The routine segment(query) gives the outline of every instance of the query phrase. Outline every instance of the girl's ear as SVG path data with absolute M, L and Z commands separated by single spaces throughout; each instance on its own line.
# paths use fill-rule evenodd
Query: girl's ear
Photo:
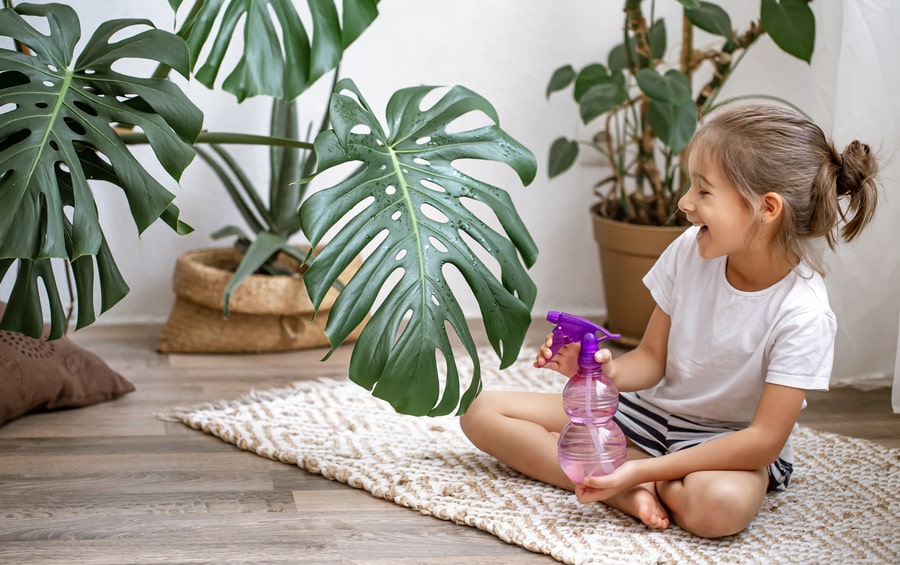
M 759 214 L 762 221 L 767 222 L 773 222 L 780 217 L 783 212 L 784 205 L 782 196 L 775 192 L 767 192 L 760 198 L 760 209 Z

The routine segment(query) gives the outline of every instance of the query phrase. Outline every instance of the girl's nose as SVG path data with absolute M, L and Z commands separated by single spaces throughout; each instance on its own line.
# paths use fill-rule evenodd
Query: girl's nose
M 686 213 L 693 209 L 693 205 L 690 199 L 691 190 L 690 189 L 678 200 L 678 207 L 681 212 Z

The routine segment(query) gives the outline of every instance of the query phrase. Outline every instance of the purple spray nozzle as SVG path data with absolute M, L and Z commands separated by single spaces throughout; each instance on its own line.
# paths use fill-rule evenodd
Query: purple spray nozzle
M 551 347 L 551 360 L 564 345 L 578 341 L 583 345 L 579 357 L 579 365 L 594 363 L 593 356 L 598 348 L 598 343 L 610 339 L 616 339 L 622 336 L 618 334 L 612 334 L 599 325 L 579 317 L 567 313 L 556 311 L 549 311 L 546 319 L 555 325 L 552 332 L 553 340 Z M 596 332 L 601 332 L 602 336 L 598 337 Z

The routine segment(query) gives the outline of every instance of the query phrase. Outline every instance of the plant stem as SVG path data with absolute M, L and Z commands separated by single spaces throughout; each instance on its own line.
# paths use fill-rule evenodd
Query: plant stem
M 765 33 L 760 21 L 750 23 L 750 28 L 742 34 L 737 34 L 732 42 L 727 40 L 720 53 L 713 76 L 707 84 L 701 90 L 696 102 L 697 108 L 702 110 L 707 104 L 710 98 L 714 98 L 734 70 L 732 62 L 734 58 L 734 52 L 739 49 L 745 50 Z
M 314 150 L 314 145 L 308 142 L 292 139 L 250 134 L 218 132 L 202 132 L 194 144 L 204 143 L 258 145 L 293 147 L 308 150 Z M 119 136 L 125 144 L 148 144 L 147 134 L 139 132 L 130 132 L 128 133 L 119 133 Z
M 682 45 L 680 58 L 681 68 L 681 72 L 686 75 L 690 83 L 692 83 L 691 79 L 692 73 L 692 67 L 691 62 L 693 54 L 693 26 L 683 9 L 682 20 Z

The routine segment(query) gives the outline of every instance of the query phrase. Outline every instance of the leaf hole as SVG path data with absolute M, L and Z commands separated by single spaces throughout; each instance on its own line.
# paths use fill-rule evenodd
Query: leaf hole
M 417 139 L 415 142 L 418 145 L 424 145 L 428 144 L 431 140 L 432 138 L 429 136 L 425 136 Z
M 52 140 L 52 138 L 49 142 L 50 147 L 54 150 L 57 151 L 59 151 L 59 147 L 55 140 Z
M 362 124 L 356 124 L 350 131 L 350 133 L 360 135 L 368 135 L 372 133 L 372 131 L 370 127 L 366 125 Z
M 54 82 L 47 80 L 46 80 L 42 82 L 43 85 L 49 87 L 47 88 L 51 88 L 56 85 L 55 84 Z
M 433 191 L 440 193 L 446 193 L 446 191 L 443 187 L 432 181 L 427 179 L 422 179 L 420 182 L 421 185 Z
M 3 139 L 0 139 L 0 151 L 13 146 L 18 143 L 28 138 L 32 134 L 31 130 L 24 129 L 13 133 Z
M 17 109 L 18 105 L 11 103 L 7 103 L 0 105 L 0 115 L 2 115 L 13 111 Z
M 34 106 L 40 109 L 45 109 L 49 107 L 49 106 L 47 103 L 43 102 L 37 102 Z
M 414 157 L 413 162 L 419 165 L 427 165 L 425 166 L 432 164 L 428 160 L 421 157 Z
M 442 253 L 447 253 L 449 250 L 445 244 L 433 236 L 429 236 L 429 241 L 433 247 Z
M 76 101 L 72 104 L 81 111 L 89 115 L 94 116 L 98 116 L 98 112 L 90 105 L 82 101 Z
M 390 218 L 394 221 L 398 221 L 402 216 L 402 211 L 398 210 L 394 212 L 393 212 Z
M 87 132 L 77 121 L 70 117 L 67 116 L 63 118 L 65 123 L 69 128 L 72 131 L 78 135 L 83 135 Z
M 31 82 L 25 74 L 18 71 L 7 71 L 0 73 L 0 89 L 14 87 L 28 84 Z
M 423 203 L 420 207 L 421 212 L 429 219 L 436 222 L 440 223 L 445 224 L 449 222 L 449 218 L 442 212 L 438 209 L 432 205 L 428 203 Z
M 405 249 L 401 249 L 395 256 L 395 261 L 400 261 L 405 258 L 408 253 L 409 252 Z
M 385 193 L 389 195 L 394 195 L 396 192 L 396 187 L 392 185 L 388 185 L 385 189 Z
M 467 131 L 471 131 L 495 124 L 487 115 L 480 111 L 470 111 L 456 118 L 445 126 L 446 133 L 459 133 Z
M 112 161 L 105 154 L 100 151 L 89 148 L 88 147 L 88 151 L 92 151 L 95 157 L 96 157 L 112 168 Z

